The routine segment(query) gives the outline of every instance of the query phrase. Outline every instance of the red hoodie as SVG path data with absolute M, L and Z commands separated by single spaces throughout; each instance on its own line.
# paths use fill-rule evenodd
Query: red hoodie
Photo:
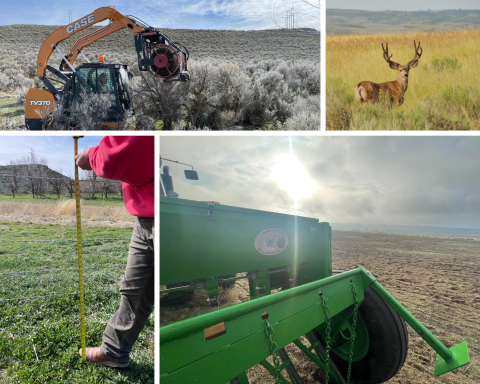
M 97 175 L 103 178 L 114 180 L 121 180 L 123 189 L 125 206 L 129 213 L 134 216 L 149 217 L 154 217 L 154 136 L 106 136 L 101 141 L 99 145 L 90 149 L 88 153 L 88 158 L 91 166 Z

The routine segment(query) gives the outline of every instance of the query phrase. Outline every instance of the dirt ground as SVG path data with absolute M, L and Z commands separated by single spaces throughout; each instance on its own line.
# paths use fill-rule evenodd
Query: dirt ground
M 438 383 L 461 384 L 480 384 L 480 241 L 467 239 L 421 236 L 333 231 L 332 247 L 333 269 L 351 269 L 360 264 L 370 270 L 377 278 L 401 303 L 446 345 L 450 347 L 464 341 L 468 342 L 471 363 L 452 372 L 447 373 L 439 377 L 434 377 L 433 373 L 436 353 L 409 327 L 409 352 L 404 366 L 395 378 L 387 382 L 393 384 L 434 384 Z M 205 292 L 197 292 L 190 305 L 174 307 L 160 307 L 160 323 L 164 325 L 208 311 L 208 307 L 204 307 L 206 296 Z M 295 345 L 289 344 L 286 349 L 297 370 L 306 384 L 323 383 L 323 375 L 316 366 L 301 353 Z M 248 299 L 248 281 L 239 279 L 235 290 L 225 290 L 221 293 L 220 306 L 231 305 Z M 247 372 L 251 384 L 267 384 L 276 382 L 261 365 L 257 365 Z
M 467 384 L 480 384 L 480 241 L 476 240 L 422 236 L 346 232 L 334 231 L 332 242 L 333 267 L 350 269 L 360 264 L 369 269 L 386 288 L 419 320 L 448 347 L 467 340 L 471 364 L 435 378 L 433 372 L 436 353 L 409 327 L 409 352 L 405 365 L 396 377 L 387 383 L 416 384 L 438 383 Z

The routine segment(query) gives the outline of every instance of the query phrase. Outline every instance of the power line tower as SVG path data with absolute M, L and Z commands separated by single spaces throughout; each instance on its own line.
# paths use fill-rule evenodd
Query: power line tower
M 293 6 L 292 8 L 291 8 L 285 12 L 285 28 L 288 29 L 294 29 L 295 27 L 295 14 Z

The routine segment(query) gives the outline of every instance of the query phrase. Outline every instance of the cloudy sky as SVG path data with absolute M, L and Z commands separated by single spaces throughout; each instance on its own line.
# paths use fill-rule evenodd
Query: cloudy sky
M 74 176 L 74 141 L 72 136 L 14 136 L 2 136 L 0 142 L 0 165 L 7 165 L 12 160 L 20 159 L 30 155 L 32 148 L 36 156 L 46 160 L 49 167 L 54 170 L 62 169 L 64 175 L 69 176 Z M 97 145 L 100 141 L 102 137 L 98 136 L 92 136 L 79 139 L 79 151 L 85 147 L 92 147 Z
M 173 1 L 153 0 L 128 1 L 124 0 L 117 0 L 114 4 L 117 10 L 123 14 L 136 16 L 148 24 L 160 28 L 219 29 L 252 30 L 257 29 L 273 29 L 277 27 L 272 17 L 272 11 L 277 25 L 284 26 L 285 11 L 294 7 L 298 27 L 319 29 L 319 0 L 177 0 Z M 69 9 L 73 12 L 73 21 L 90 13 L 99 7 L 109 5 L 90 0 L 85 0 L 74 2 L 68 2 L 56 0 L 23 0 L 15 2 L 2 2 L 2 10 L 0 14 L 0 25 L 17 24 L 33 24 L 64 25 L 68 24 Z M 314 7 L 306 3 L 314 4 Z
M 378 11 L 392 10 L 405 11 L 405 10 L 409 11 L 428 10 L 426 9 L 435 10 L 462 9 L 480 9 L 480 4 L 478 0 L 458 0 L 454 1 L 448 0 L 406 0 L 400 1 L 370 0 L 366 1 L 350 0 L 326 0 L 327 8 Z
M 164 161 L 162 165 L 170 166 L 176 192 L 183 198 L 205 201 L 217 201 L 223 204 L 286 213 L 295 213 L 295 200 L 291 195 L 304 196 L 297 199 L 297 211 L 299 215 L 312 217 L 334 223 L 421 225 L 468 228 L 480 228 L 480 180 L 478 168 L 480 161 L 480 137 L 291 137 L 161 137 L 161 156 L 170 159 L 193 165 L 199 175 L 200 181 L 187 181 L 182 170 L 190 168 Z

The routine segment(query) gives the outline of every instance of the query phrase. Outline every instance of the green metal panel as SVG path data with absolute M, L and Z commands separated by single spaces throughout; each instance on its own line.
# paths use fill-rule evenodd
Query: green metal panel
M 306 270 L 308 275 L 302 282 L 314 281 L 331 275 L 331 258 L 330 251 L 331 231 L 328 223 L 319 223 L 317 219 L 214 204 L 189 200 L 161 196 L 160 203 L 160 261 L 160 283 L 164 285 L 242 272 L 308 263 Z M 263 254 L 257 250 L 255 243 L 257 236 L 268 229 L 277 229 L 283 231 L 288 237 L 288 245 L 278 254 Z
M 351 278 L 357 287 L 359 302 L 364 300 L 362 280 L 359 269 L 342 274 L 280 292 L 172 324 L 160 328 L 160 378 L 162 384 L 176 384 L 194 382 L 199 379 L 201 383 L 223 384 L 267 357 L 271 354 L 265 331 L 265 324 L 261 317 L 263 312 L 269 312 L 269 321 L 274 329 L 274 339 L 280 349 L 322 323 L 325 319 L 319 295 L 320 289 L 328 304 L 330 316 L 334 316 L 353 304 L 350 282 Z M 221 322 L 225 323 L 226 333 L 211 340 L 205 340 L 204 329 Z

